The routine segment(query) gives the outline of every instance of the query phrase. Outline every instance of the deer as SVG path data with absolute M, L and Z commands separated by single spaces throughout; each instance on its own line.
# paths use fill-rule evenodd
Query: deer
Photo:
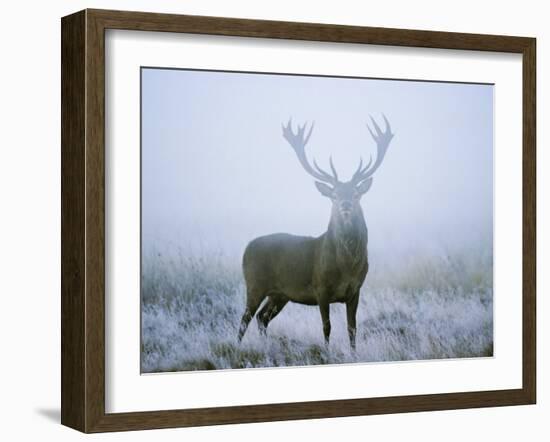
M 301 236 L 284 233 L 277 233 L 258 237 L 249 242 L 243 254 L 242 268 L 246 285 L 246 305 L 238 331 L 238 343 L 242 340 L 250 322 L 261 305 L 265 302 L 256 316 L 260 333 L 265 336 L 268 325 L 283 309 L 290 302 L 319 307 L 325 344 L 328 348 L 331 332 L 330 303 L 345 303 L 350 349 L 356 351 L 356 318 L 361 288 L 366 278 L 369 268 L 367 245 L 368 241 L 368 231 L 360 201 L 362 196 L 368 192 L 372 185 L 373 175 L 382 163 L 394 134 L 387 119 L 383 114 L 385 126 L 383 131 L 371 115 L 372 128 L 365 124 L 377 147 L 377 153 L 374 165 L 372 155 L 365 165 L 360 157 L 359 165 L 349 181 L 340 181 L 331 156 L 329 160 L 331 173 L 322 169 L 314 159 L 312 164 L 308 161 L 305 150 L 313 131 L 314 123 L 307 129 L 307 122 L 293 130 L 292 119 L 282 126 L 284 138 L 293 149 L 302 168 L 315 179 L 314 184 L 322 196 L 329 198 L 332 204 L 330 219 L 327 230 L 318 237 Z

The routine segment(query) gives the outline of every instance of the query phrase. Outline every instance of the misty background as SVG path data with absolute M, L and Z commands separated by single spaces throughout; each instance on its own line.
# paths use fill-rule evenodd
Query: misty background
M 142 198 L 141 371 L 146 372 L 226 369 L 493 356 L 492 225 L 493 197 L 493 87 L 489 85 L 155 69 L 142 69 Z M 369 272 L 361 290 L 357 318 L 357 352 L 349 352 L 344 305 L 331 304 L 332 329 L 330 346 L 324 346 L 318 308 L 291 303 L 269 324 L 267 336 L 261 336 L 255 326 L 250 326 L 241 344 L 236 339 L 238 325 L 245 307 L 246 291 L 240 259 L 247 244 L 257 236 L 280 232 L 319 237 L 327 228 L 332 203 L 315 189 L 314 180 L 301 167 L 294 152 L 282 136 L 281 124 L 292 117 L 295 125 L 316 121 L 306 152 L 328 171 L 328 158 L 332 156 L 341 180 L 349 180 L 359 161 L 377 153 L 366 125 L 370 114 L 382 125 L 382 112 L 388 117 L 395 135 L 384 161 L 362 203 L 369 232 Z
M 315 121 L 315 128 L 306 149 L 309 158 L 328 170 L 328 159 L 331 154 L 341 180 L 349 180 L 361 157 L 366 160 L 377 151 L 366 126 L 370 114 L 382 125 L 382 112 L 386 115 L 395 134 L 383 164 L 375 174 L 372 189 L 361 199 L 369 232 L 369 253 L 372 259 L 420 253 L 430 248 L 478 245 L 481 240 L 492 248 L 493 178 L 493 91 L 492 85 L 218 72 L 143 68 L 142 73 L 142 250 L 168 253 L 172 250 L 220 250 L 239 259 L 247 243 L 256 236 L 278 232 L 317 236 L 325 232 L 330 216 L 330 201 L 317 191 L 310 176 L 301 167 L 292 149 L 282 137 L 281 124 L 292 117 L 294 125 Z

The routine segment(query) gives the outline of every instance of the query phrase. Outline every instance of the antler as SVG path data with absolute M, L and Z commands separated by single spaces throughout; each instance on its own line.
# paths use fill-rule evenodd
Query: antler
M 372 160 L 372 156 L 367 164 L 364 168 L 363 166 L 362 158 L 358 168 L 354 174 L 351 181 L 356 184 L 357 184 L 371 177 L 381 164 L 384 158 L 390 143 L 394 135 L 392 134 L 390 125 L 385 115 L 382 115 L 386 126 L 384 132 L 380 128 L 372 116 L 370 118 L 374 127 L 374 132 L 367 123 L 367 127 L 377 146 L 377 157 L 375 162 L 371 168 Z
M 334 185 L 338 182 L 338 177 L 331 157 L 330 160 L 330 166 L 332 171 L 332 175 L 321 169 L 314 159 L 312 168 L 308 161 L 305 152 L 305 147 L 309 140 L 315 123 L 312 123 L 306 136 L 305 134 L 307 122 L 300 126 L 298 124 L 296 135 L 292 129 L 292 120 L 290 119 L 286 126 L 282 124 L 283 136 L 293 148 L 303 168 L 312 176 L 318 180 Z

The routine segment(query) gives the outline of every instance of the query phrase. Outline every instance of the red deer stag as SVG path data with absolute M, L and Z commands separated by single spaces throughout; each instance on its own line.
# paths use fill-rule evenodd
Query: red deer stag
M 295 152 L 300 163 L 307 173 L 317 180 L 315 184 L 320 193 L 332 201 L 332 211 L 327 231 L 317 238 L 280 233 L 259 237 L 249 243 L 243 255 L 243 269 L 247 292 L 246 308 L 238 332 L 238 341 L 242 339 L 252 318 L 262 303 L 267 298 L 265 304 L 257 314 L 258 325 L 261 333 L 265 335 L 268 324 L 284 307 L 289 301 L 309 305 L 319 305 L 325 341 L 328 346 L 331 327 L 329 313 L 331 303 L 346 303 L 348 333 L 351 348 L 355 351 L 356 315 L 361 287 L 368 273 L 368 257 L 367 250 L 368 232 L 359 199 L 371 188 L 372 176 L 382 163 L 393 135 L 388 120 L 383 115 L 386 128 L 383 132 L 371 116 L 373 129 L 367 126 L 377 146 L 377 159 L 372 165 L 372 157 L 364 167 L 362 159 L 356 171 L 349 182 L 340 182 L 331 157 L 330 162 L 331 173 L 322 170 L 314 160 L 312 165 L 308 162 L 305 152 L 305 147 L 309 140 L 313 129 L 313 123 L 306 134 L 306 124 L 298 127 L 295 134 L 290 120 L 283 128 L 283 135 Z

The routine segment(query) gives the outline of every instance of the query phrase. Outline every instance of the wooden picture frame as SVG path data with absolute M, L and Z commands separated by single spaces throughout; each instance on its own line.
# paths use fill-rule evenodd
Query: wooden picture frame
M 99 10 L 85 10 L 62 18 L 62 350 L 62 424 L 84 432 L 97 432 L 333 417 L 528 404 L 536 402 L 536 174 L 536 42 L 534 38 L 302 23 Z M 152 31 L 314 41 L 515 53 L 522 55 L 523 77 L 523 317 L 522 355 L 523 385 L 519 389 L 305 402 L 122 413 L 105 413 L 105 89 L 105 29 Z

